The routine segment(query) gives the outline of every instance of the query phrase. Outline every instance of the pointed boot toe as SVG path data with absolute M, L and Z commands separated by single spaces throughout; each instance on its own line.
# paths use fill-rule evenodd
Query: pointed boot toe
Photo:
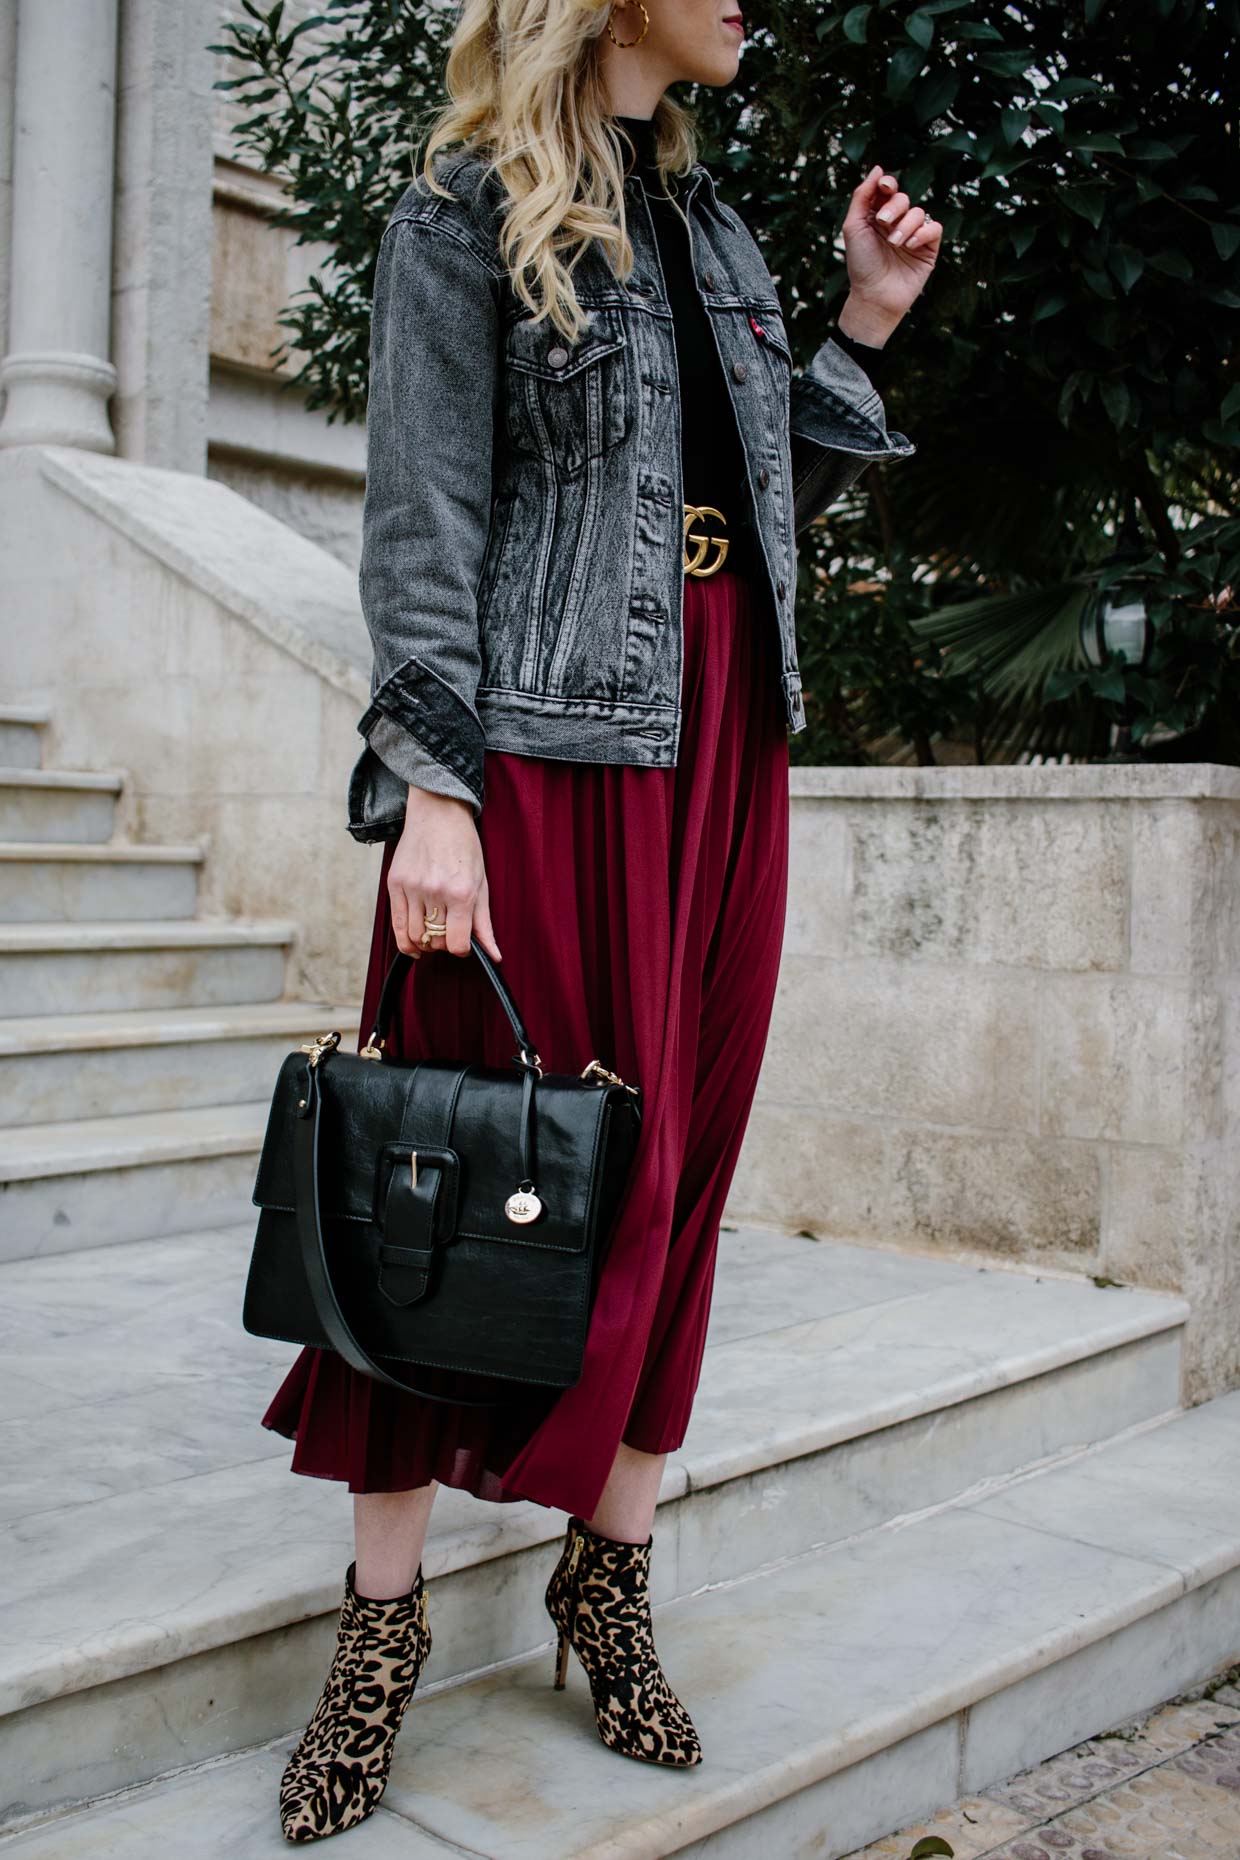
M 302 1769 L 281 1792 L 280 1808 L 282 1831 L 286 1840 L 299 1844 L 326 1837 L 356 1825 L 374 1810 L 382 1791 L 369 1801 L 364 1774 L 358 1765 L 337 1763 L 333 1761 L 309 1771 Z

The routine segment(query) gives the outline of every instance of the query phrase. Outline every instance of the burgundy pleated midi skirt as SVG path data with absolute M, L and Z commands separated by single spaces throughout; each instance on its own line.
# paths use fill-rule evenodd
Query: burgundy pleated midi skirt
M 527 1499 L 588 1517 L 594 1512 L 620 1442 L 653 1454 L 681 1445 L 699 1378 L 712 1292 L 720 1220 L 746 1126 L 768 1033 L 785 921 L 788 851 L 788 747 L 773 621 L 748 578 L 725 567 L 712 577 L 685 576 L 682 734 L 676 767 L 667 769 L 581 763 L 488 751 L 480 832 L 503 971 L 548 1071 L 576 1073 L 593 1057 L 642 1087 L 643 1130 L 600 1277 L 580 1382 L 565 1391 L 536 1390 L 488 1409 L 406 1395 L 352 1370 L 331 1350 L 303 1349 L 262 1420 L 295 1442 L 293 1471 L 347 1482 L 353 1492 L 409 1490 L 437 1480 L 491 1500 Z M 478 964 L 437 951 L 412 965 L 387 1050 L 400 1058 L 509 1064 L 512 1033 Z M 386 881 L 396 841 L 385 845 L 360 1027 L 370 1029 L 382 980 L 395 951 Z M 423 1386 L 450 1395 L 480 1386 L 427 1370 Z

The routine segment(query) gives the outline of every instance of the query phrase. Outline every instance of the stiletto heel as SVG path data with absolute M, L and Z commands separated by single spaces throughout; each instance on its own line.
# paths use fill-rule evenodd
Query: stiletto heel
M 649 1567 L 652 1538 L 642 1545 L 615 1541 L 591 1532 L 580 1518 L 570 1518 L 564 1548 L 546 1591 L 545 1604 L 557 1631 L 556 1690 L 565 1686 L 568 1648 L 574 1649 L 589 1679 L 599 1737 L 608 1747 L 623 1755 L 668 1766 L 689 1767 L 701 1761 L 701 1746 L 692 1720 L 666 1680 L 654 1646 L 649 1603 Z

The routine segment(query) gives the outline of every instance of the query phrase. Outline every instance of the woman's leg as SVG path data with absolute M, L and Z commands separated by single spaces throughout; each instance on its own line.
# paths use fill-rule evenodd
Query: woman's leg
M 356 1494 L 354 1500 L 356 1561 L 355 1586 L 357 1594 L 379 1600 L 409 1593 L 420 1565 L 437 1484 L 433 1484 L 409 1492 Z M 585 1522 L 592 1531 L 617 1541 L 644 1544 L 651 1532 L 666 1456 L 644 1453 L 621 1444 L 596 1510 Z
M 354 1581 L 357 1594 L 368 1598 L 386 1599 L 410 1593 L 421 1562 L 429 1520 L 437 1485 L 433 1483 L 407 1492 L 355 1494 L 354 1505 L 356 1563 Z
M 645 1544 L 650 1535 L 667 1455 L 644 1453 L 621 1443 L 597 1507 L 590 1518 L 583 1520 L 595 1534 L 621 1542 Z

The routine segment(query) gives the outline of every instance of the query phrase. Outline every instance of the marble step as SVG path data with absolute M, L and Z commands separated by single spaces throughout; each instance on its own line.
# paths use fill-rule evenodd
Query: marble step
M 116 801 L 125 783 L 120 771 L 64 771 L 25 766 L 0 766 L 0 841 L 104 842 L 113 834 Z
M 220 1007 L 132 1009 L 95 1013 L 0 1020 L 0 1126 L 14 1127 L 74 1118 L 104 1117 L 121 1104 L 127 1113 L 182 1109 L 260 1099 L 272 1089 L 284 1054 L 319 1032 L 337 1028 L 351 1051 L 357 1046 L 358 1006 L 281 1000 Z
M 68 1254 L 176 1233 L 189 1233 L 242 1218 L 250 1203 L 276 1073 L 273 1067 L 265 1097 L 244 1103 L 199 1106 L 186 1110 L 140 1110 L 103 1118 L 77 1118 L 61 1123 L 31 1123 L 0 1131 L 0 1193 L 4 1198 L 4 1228 L 0 1229 L 0 1265 L 50 1254 Z
M 266 1097 L 257 1101 L 214 1104 L 178 1110 L 152 1110 L 0 1129 L 0 1183 L 5 1219 L 0 1235 L 0 1263 L 107 1246 L 238 1220 L 249 1207 L 275 1072 L 273 1067 Z
M 287 953 L 296 933 L 293 923 L 237 919 L 195 919 L 187 921 L 122 920 L 98 923 L 0 923 L 0 1016 L 28 1016 L 32 1011 L 52 1015 L 132 1008 L 211 1006 L 278 999 L 283 992 Z
M 30 768 L 39 767 L 42 759 L 42 731 L 50 720 L 50 712 L 38 704 L 0 704 L 0 767 L 15 767 Z
M 566 1693 L 551 1689 L 551 1643 L 521 1662 L 417 1697 L 399 1740 L 381 1812 L 356 1838 L 358 1853 L 485 1860 L 754 1860 L 832 1860 L 1097 1733 L 1119 1727 L 1231 1664 L 1240 1649 L 1240 1395 L 1231 1395 L 981 1493 L 680 1598 L 656 1611 L 656 1637 L 668 1678 L 693 1711 L 705 1760 L 690 1772 L 622 1761 L 597 1740 L 584 1676 L 573 1659 Z M 292 1737 L 14 1834 L 0 1845 L 5 1860 L 146 1860 L 236 1852 L 255 1860 L 285 1852 L 275 1811 L 278 1776 Z
M 328 1661 L 351 1533 L 351 1499 L 337 1483 L 289 1475 L 290 1444 L 258 1424 L 294 1349 L 243 1333 L 238 1318 L 253 1223 L 232 1229 L 13 1264 L 0 1271 L 0 1567 L 0 1776 L 22 1778 L 11 1814 L 98 1795 L 183 1764 L 262 1742 L 305 1719 Z M 702 1376 L 689 1435 L 668 1463 L 656 1530 L 655 1591 L 661 1602 L 910 1515 L 1162 1415 L 1178 1404 L 1183 1302 L 1167 1296 L 762 1232 L 724 1230 Z M 527 1652 L 547 1634 L 540 1598 L 564 1523 L 561 1514 L 531 1504 L 485 1505 L 446 1489 L 437 1501 L 425 1564 L 432 1587 L 435 1646 L 425 1683 L 433 1689 Z
M 119 843 L 73 845 L 36 841 L 0 842 L 0 922 L 183 918 L 192 916 L 196 908 L 198 879 L 203 853 L 199 846 L 162 846 Z

